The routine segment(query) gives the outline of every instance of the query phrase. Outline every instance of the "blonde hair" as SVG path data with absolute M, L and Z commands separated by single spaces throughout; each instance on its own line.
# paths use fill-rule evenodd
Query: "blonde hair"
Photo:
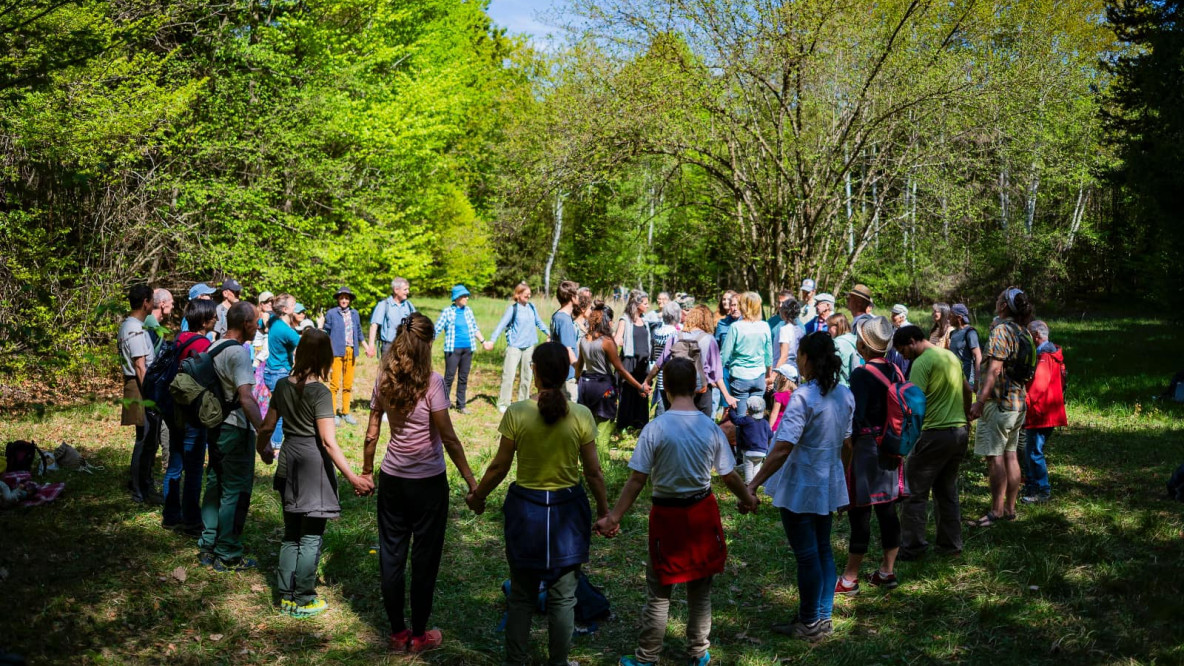
M 757 292 L 748 291 L 740 295 L 739 300 L 739 309 L 744 319 L 751 321 L 762 319 L 762 301 L 760 296 Z
M 530 290 L 529 284 L 524 281 L 518 284 L 514 289 L 513 296 L 516 297 L 520 296 L 524 291 Z

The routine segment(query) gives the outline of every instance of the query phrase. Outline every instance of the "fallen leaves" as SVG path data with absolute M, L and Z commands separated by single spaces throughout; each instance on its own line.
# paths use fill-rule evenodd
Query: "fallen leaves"
M 187 581 L 188 576 L 186 568 L 181 566 L 177 566 L 172 572 L 172 577 L 179 582 L 183 583 Z

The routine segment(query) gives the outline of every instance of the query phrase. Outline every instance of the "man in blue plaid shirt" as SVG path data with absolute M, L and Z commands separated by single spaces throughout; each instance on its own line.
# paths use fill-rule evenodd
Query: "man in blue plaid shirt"
M 472 309 L 467 307 L 470 293 L 464 285 L 458 284 L 452 288 L 451 297 L 453 305 L 443 310 L 435 325 L 435 335 L 444 334 L 444 350 L 446 365 L 445 380 L 446 396 L 451 393 L 454 377 L 457 381 L 455 410 L 463 414 L 469 413 L 465 410 L 468 375 L 470 371 L 473 353 L 477 346 L 475 342 L 486 342 L 478 326 Z

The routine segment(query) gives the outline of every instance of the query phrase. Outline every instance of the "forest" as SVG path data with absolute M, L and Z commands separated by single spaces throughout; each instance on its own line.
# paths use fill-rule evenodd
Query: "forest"
M 1104 297 L 1166 310 L 1184 303 L 1178 268 L 1184 256 L 1184 31 L 1180 0 L 870 1 L 860 0 L 576 0 L 558 17 L 563 37 L 545 49 L 494 24 L 483 1 L 437 0 L 16 0 L 0 7 L 0 365 L 17 372 L 49 363 L 66 368 L 111 338 L 127 285 L 143 281 L 181 294 L 192 282 L 234 277 L 248 290 L 320 295 L 348 283 L 366 304 L 383 295 L 395 274 L 411 279 L 418 293 L 440 293 L 455 282 L 498 297 L 524 279 L 542 293 L 568 277 L 604 292 L 617 285 L 684 291 L 709 301 L 724 287 L 770 293 L 810 276 L 832 292 L 861 281 L 886 298 L 985 301 L 1005 282 L 1022 284 L 1045 304 Z

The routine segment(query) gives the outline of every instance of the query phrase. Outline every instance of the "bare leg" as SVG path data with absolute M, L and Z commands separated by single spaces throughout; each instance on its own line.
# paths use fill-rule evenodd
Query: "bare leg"
M 1005 514 L 1008 484 L 1008 473 L 1004 456 L 987 456 L 989 483 L 992 501 L 991 513 L 996 516 L 1001 516 Z M 1015 459 L 1014 453 L 1010 454 L 1014 463 Z M 1012 506 L 1014 507 L 1014 500 Z
M 1021 483 L 1021 476 L 1017 452 L 1011 451 L 1004 453 L 1003 459 L 1006 467 L 1006 505 L 1004 508 L 1005 513 L 998 514 L 1003 515 L 1011 516 L 1016 514 L 1016 502 L 1019 494 Z

